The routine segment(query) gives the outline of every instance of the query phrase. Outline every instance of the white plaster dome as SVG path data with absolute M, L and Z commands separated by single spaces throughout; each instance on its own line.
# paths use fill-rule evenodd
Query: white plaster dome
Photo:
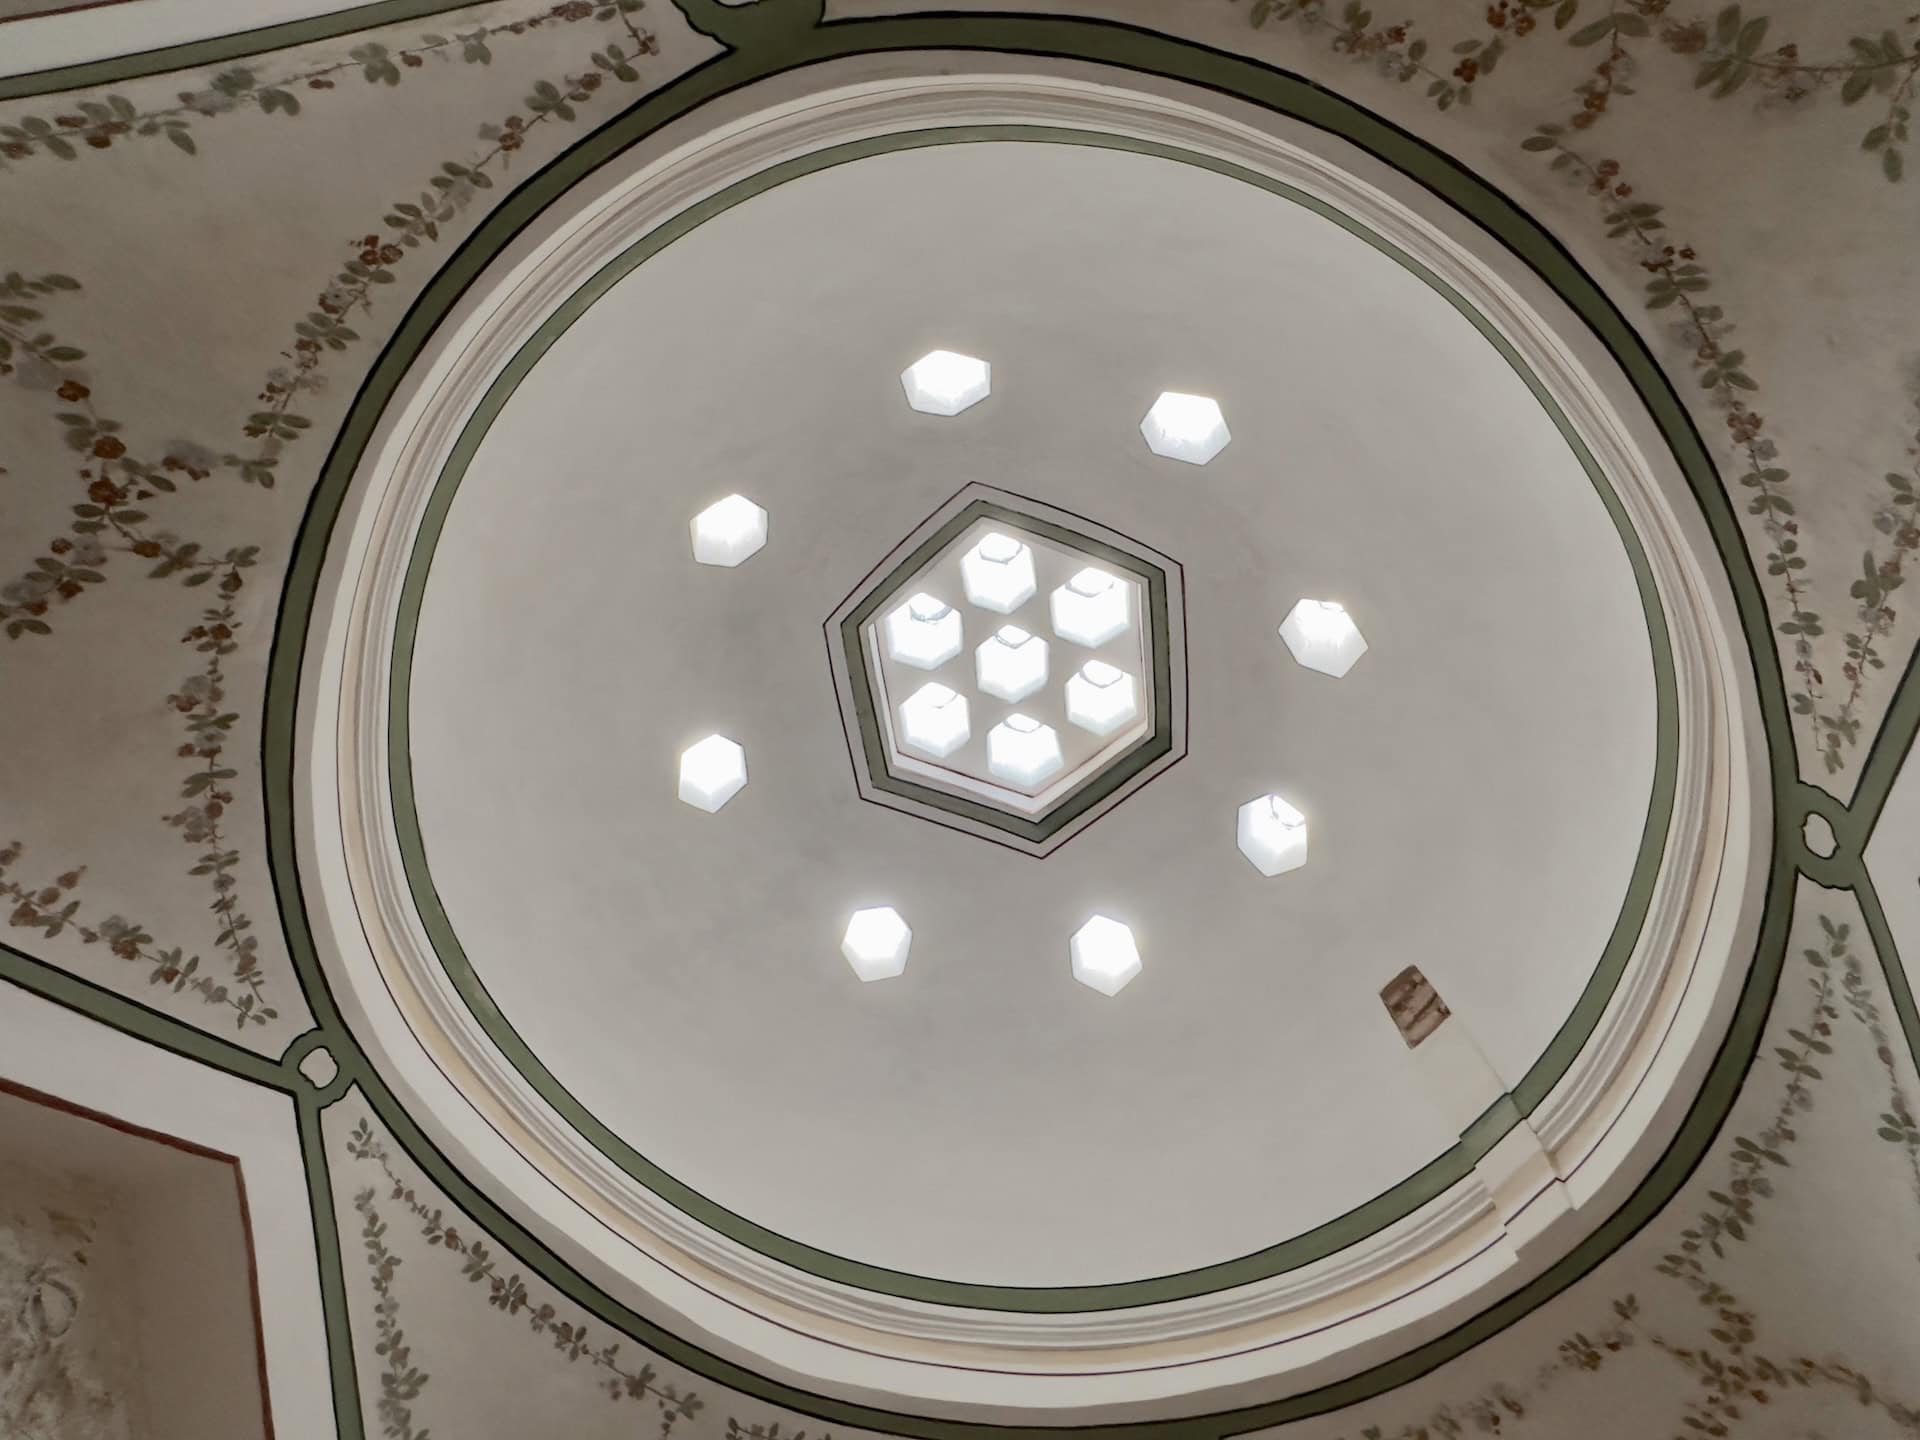
M 796 133 L 784 112 L 695 158 L 639 156 L 584 190 L 477 288 L 484 295 L 398 404 L 416 414 L 371 461 L 323 685 L 349 695 L 341 728 L 315 737 L 347 793 L 367 787 L 324 904 L 374 920 L 341 974 L 387 1020 L 380 1043 L 475 1169 L 642 1292 L 729 1340 L 729 1321 L 685 1286 L 802 1336 L 781 1364 L 812 1379 L 965 1408 L 963 1372 L 994 1354 L 1033 1377 L 1184 1336 L 1206 1365 L 1112 1384 L 1115 1406 L 1246 1381 L 1241 1326 L 1282 1344 L 1301 1304 L 1353 1305 L 1333 1259 L 1412 1296 L 1410 1233 L 1493 1236 L 1458 1284 L 1476 1292 L 1522 1274 L 1535 1226 L 1561 1251 L 1601 1217 L 1579 1205 L 1641 1141 L 1577 1174 L 1655 1056 L 1635 1048 L 1703 946 L 1699 877 L 1747 863 L 1704 838 L 1739 769 L 1714 661 L 1714 618 L 1662 498 L 1670 477 L 1637 449 L 1629 391 L 1588 347 L 1563 345 L 1545 289 L 1312 150 L 1303 135 L 1252 137 L 1166 102 L 1166 135 L 1061 81 L 996 79 L 939 94 L 953 116 L 1080 106 L 1081 128 L 935 145 L 884 107 L 930 103 L 902 81 L 841 132 Z M 981 485 L 1171 559 L 1179 592 L 1179 754 L 1043 856 L 863 796 L 831 616 L 957 494 Z M 1445 998 L 1451 1035 L 1485 1067 L 1443 1094 L 1381 999 L 1410 965 Z M 1365 634 L 1366 660 L 1337 677 L 1298 664 L 1277 629 L 1302 597 L 1337 597 Z M 1233 437 L 1200 465 L 1143 445 L 1139 417 L 1163 391 L 1212 397 Z M 1094 663 L 1047 624 L 1045 583 L 1014 612 L 978 616 L 922 678 L 952 685 L 1000 625 L 1027 626 L 1055 646 L 1051 685 Z M 905 403 L 902 368 L 941 348 L 991 364 L 991 394 L 948 416 Z M 1306 863 L 1264 874 L 1236 844 L 1242 806 L 1278 793 L 1312 824 Z M 1068 941 L 1095 914 L 1127 925 L 1142 965 L 1111 998 L 1075 983 Z M 733 493 L 766 512 L 748 564 L 697 563 L 688 521 Z M 850 916 L 883 906 L 911 931 L 911 963 L 862 985 L 841 951 Z M 718 808 L 680 802 L 676 757 L 715 733 L 742 748 L 745 777 Z M 1561 1190 L 1528 1221 L 1499 1186 L 1536 1173 Z M 1535 1146 L 1498 1178 L 1477 1161 L 1511 1134 Z M 1337 1365 L 1346 1340 L 1298 1350 L 1302 1374 Z M 973 699 L 977 743 L 1016 702 Z M 675 222 L 694 192 L 722 195 L 697 226 Z M 833 1345 L 882 1355 L 876 1374 L 824 1354 Z

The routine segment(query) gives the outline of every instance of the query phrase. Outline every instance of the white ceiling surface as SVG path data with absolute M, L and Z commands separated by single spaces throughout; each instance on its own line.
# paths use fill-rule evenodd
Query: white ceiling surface
M 1071 146 L 987 144 L 928 149 L 846 163 L 742 203 L 644 264 L 587 314 L 524 382 L 475 458 L 450 517 L 424 604 L 412 702 L 417 790 L 437 888 L 477 970 L 512 1023 L 581 1101 L 655 1163 L 719 1203 L 789 1237 L 873 1264 L 972 1282 L 1054 1285 L 1131 1280 L 1242 1256 L 1336 1216 L 1412 1173 L 1450 1142 L 1376 993 L 1406 963 L 1419 963 L 1510 1084 L 1534 1061 L 1573 1006 L 1613 926 L 1644 818 L 1654 753 L 1652 665 L 1629 566 L 1600 502 L 1536 402 L 1467 322 L 1417 280 L 1329 222 L 1253 187 L 1160 159 Z M 829 676 L 821 621 L 887 551 L 959 486 L 978 479 L 1084 513 L 1178 558 L 1187 574 L 1191 755 L 1045 861 L 858 801 Z M 1219 396 L 1235 440 L 1205 469 L 1151 456 L 1136 426 L 1163 387 Z M 1372 648 L 1342 682 L 1296 667 L 1274 629 L 1300 595 L 1346 601 Z M 1309 813 L 1314 851 L 1304 871 L 1263 880 L 1235 849 L 1235 807 L 1275 789 Z M 991 359 L 994 396 L 954 420 L 911 413 L 896 374 L 935 345 Z M 687 518 L 736 488 L 771 510 L 770 544 L 736 571 L 692 564 Z M 1133 925 L 1147 969 L 1113 1000 L 1072 981 L 1067 938 L 1095 910 Z M 751 783 L 715 816 L 675 800 L 675 755 L 713 729 L 747 746 Z M 848 912 L 885 902 L 915 930 L 905 977 L 862 985 L 837 951 Z

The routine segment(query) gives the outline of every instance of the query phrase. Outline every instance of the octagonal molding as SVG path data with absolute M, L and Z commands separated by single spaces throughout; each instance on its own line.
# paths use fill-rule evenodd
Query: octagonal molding
M 1050 854 L 1178 761 L 1186 751 L 1184 580 L 1179 564 L 1148 545 L 1073 513 L 994 487 L 974 483 L 960 490 L 890 551 L 826 621 L 829 655 L 858 793 L 866 800 L 1038 856 Z M 1062 669 L 1047 682 L 1009 693 L 977 659 L 976 646 L 998 644 L 999 620 L 1017 610 L 1031 645 L 1044 643 L 1035 631 L 1047 623 L 1047 586 L 1024 582 L 1013 590 L 1020 602 L 1006 610 L 971 599 L 963 577 L 983 546 L 1006 535 L 1018 539 L 1027 571 L 1037 563 L 1061 590 L 1095 566 L 1124 594 L 1123 621 L 1086 634 L 1054 617 L 1052 646 L 1059 664 L 1089 662 L 1139 680 L 1132 709 L 1097 712 L 1102 724 L 1070 723 L 1077 695 Z M 887 664 L 890 659 L 927 671 L 951 664 L 956 685 L 964 675 L 984 692 L 975 698 L 971 730 L 941 750 L 915 742 L 921 691 L 900 696 L 907 674 Z M 935 607 L 952 632 L 946 644 L 903 654 L 894 637 L 900 617 L 913 618 L 915 605 Z M 1056 690 L 1064 700 L 1057 717 L 1036 717 L 1036 706 L 1052 703 Z M 973 608 L 965 616 L 928 592 L 930 586 Z M 1126 662 L 1124 670 L 1091 656 Z
M 1593 1233 L 1664 1151 L 1719 1042 L 1759 919 L 1765 857 L 1748 838 L 1768 832 L 1757 712 L 1730 594 L 1683 479 L 1626 377 L 1564 301 L 1442 201 L 1324 131 L 1178 84 L 1072 63 L 899 53 L 823 64 L 730 93 L 563 195 L 475 278 L 399 383 L 363 450 L 344 453 L 310 527 L 311 610 L 290 612 L 270 706 L 298 686 L 297 725 L 281 722 L 298 782 L 297 869 L 317 953 L 371 1060 L 436 1145 L 522 1224 L 620 1302 L 741 1362 L 819 1391 L 938 1414 L 1009 1423 L 1141 1420 L 1278 1397 L 1356 1373 L 1477 1314 Z M 1643 920 L 1586 1023 L 1573 1029 L 1539 1092 L 1490 1110 L 1461 1141 L 1474 1163 L 1415 1207 L 1347 1242 L 1291 1251 L 1288 1263 L 1237 1262 L 1216 1280 L 1177 1275 L 1087 1292 L 951 1291 L 815 1263 L 795 1247 L 772 1246 L 672 1185 L 617 1164 L 514 1063 L 457 983 L 409 884 L 389 746 L 413 558 L 460 437 L 522 348 L 630 247 L 673 232 L 694 205 L 781 168 L 832 163 L 838 147 L 911 147 L 929 126 L 1017 140 L 1022 126 L 1174 156 L 1289 193 L 1423 268 L 1512 353 L 1585 452 L 1604 505 L 1643 554 L 1652 641 L 1673 668 L 1664 708 L 1673 736 Z M 1486 1166 L 1525 1141 L 1539 1187 L 1520 1193 Z M 1004 824 L 918 800 L 935 822 L 1008 843 Z M 1053 520 L 1098 535 L 1099 526 L 1019 500 L 1024 524 Z M 852 703 L 844 637 L 828 631 L 842 705 Z M 1109 791 L 1075 817 L 1082 826 L 1118 802 Z M 1061 834 L 1015 846 L 1044 854 Z

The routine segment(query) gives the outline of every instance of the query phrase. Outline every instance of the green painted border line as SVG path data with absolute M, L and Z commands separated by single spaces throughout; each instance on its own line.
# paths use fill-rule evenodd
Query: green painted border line
M 187 1059 L 201 1063 L 234 1076 L 284 1092 L 296 1092 L 305 1082 L 274 1060 L 177 1019 L 0 942 L 0 979 L 60 1006 Z
M 1116 22 L 998 14 L 834 22 L 817 34 L 795 34 L 757 57 L 735 53 L 695 71 L 631 108 L 614 126 L 583 138 L 503 200 L 422 291 L 363 380 L 308 504 L 283 590 L 271 659 L 262 752 L 267 781 L 269 860 L 296 970 L 343 1066 L 367 1067 L 340 1016 L 308 930 L 295 858 L 291 763 L 304 628 L 293 618 L 310 606 L 331 519 L 358 456 L 417 347 L 494 251 L 507 244 L 549 197 L 656 126 L 746 82 L 824 60 L 868 52 L 930 48 L 1081 60 L 1178 80 L 1271 109 L 1356 144 L 1425 186 L 1547 278 L 1633 379 L 1681 464 L 1733 587 L 1766 733 L 1776 817 L 1772 864 L 1758 952 L 1725 1042 L 1672 1145 L 1637 1191 L 1589 1242 L 1473 1322 L 1335 1386 L 1214 1417 L 1118 1427 L 1004 1427 L 935 1420 L 831 1400 L 754 1374 L 665 1332 L 594 1288 L 444 1161 L 376 1075 L 366 1070 L 365 1092 L 377 1115 L 450 1198 L 542 1278 L 602 1320 L 711 1381 L 819 1419 L 937 1440 L 1014 1435 L 1152 1434 L 1175 1440 L 1306 1417 L 1370 1399 L 1463 1353 L 1572 1285 L 1658 1213 L 1702 1160 L 1732 1106 L 1778 982 L 1792 896 L 1788 795 L 1797 778 L 1784 682 L 1754 564 L 1696 425 L 1630 321 L 1550 232 L 1446 152 L 1345 98 L 1264 62 Z
M 1883 975 L 1898 1022 L 1916 1065 L 1920 1067 L 1920 1013 L 1894 937 L 1867 867 L 1862 861 L 1858 866 L 1854 888 L 1865 925 L 1879 959 Z
M 1249 1254 L 1176 1273 L 1103 1284 L 1041 1287 L 979 1284 L 877 1266 L 816 1247 L 761 1225 L 692 1188 L 649 1159 L 578 1099 L 527 1044 L 475 969 L 436 890 L 415 800 L 410 759 L 410 680 L 419 619 L 438 541 L 467 470 L 493 425 L 533 367 L 588 310 L 626 276 L 713 217 L 785 183 L 873 156 L 927 147 L 984 143 L 1069 144 L 1134 153 L 1192 166 L 1252 186 L 1334 224 L 1427 285 L 1492 346 L 1554 424 L 1600 500 L 1625 551 L 1640 600 L 1655 672 L 1655 762 L 1650 797 L 1629 885 L 1601 955 L 1570 1013 L 1515 1090 L 1516 1124 L 1556 1085 L 1593 1031 L 1628 963 L 1647 914 L 1672 820 L 1678 761 L 1678 700 L 1665 612 L 1643 546 L 1612 486 L 1570 421 L 1512 345 L 1462 294 L 1413 256 L 1336 207 L 1283 182 L 1227 161 L 1140 139 L 1049 126 L 972 125 L 887 134 L 820 149 L 743 178 L 655 228 L 604 264 L 545 320 L 496 377 L 462 429 L 425 507 L 403 584 L 390 663 L 389 762 L 396 831 L 409 887 L 429 941 L 470 1012 L 517 1071 L 566 1122 L 623 1172 L 690 1216 L 771 1258 L 832 1281 L 928 1303 L 1033 1313 L 1073 1313 L 1182 1300 L 1267 1279 L 1325 1258 L 1398 1221 L 1470 1172 L 1482 1153 L 1458 1143 L 1391 1188 L 1338 1216 Z M 947 528 L 972 522 L 981 500 L 915 549 L 906 564 L 930 555 Z M 842 623 L 843 637 L 879 607 L 878 588 Z M 1116 550 L 1115 561 L 1140 574 L 1141 563 Z M 1027 822 L 1025 829 L 1045 838 L 1045 822 Z M 877 744 L 862 711 L 863 739 Z
M 1844 834 L 1836 824 L 1836 836 L 1842 846 L 1864 853 L 1897 779 L 1913 749 L 1920 726 L 1920 648 L 1911 657 L 1880 724 L 1845 811 L 1847 830 Z
M 321 1120 L 322 1106 L 309 1088 L 298 1095 L 297 1120 L 300 1146 L 304 1162 L 319 1274 L 330 1382 L 339 1440 L 364 1440 L 364 1424 L 351 1331 L 351 1315 L 346 1296 L 341 1234 L 333 1201 L 330 1170 Z

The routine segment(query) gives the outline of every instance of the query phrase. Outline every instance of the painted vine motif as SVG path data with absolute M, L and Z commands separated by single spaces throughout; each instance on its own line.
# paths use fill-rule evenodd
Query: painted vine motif
M 1731 3 L 1710 13 L 1679 6 L 1671 0 L 1493 0 L 1484 6 L 1484 30 L 1462 37 L 1440 52 L 1407 21 L 1384 24 L 1359 0 L 1287 0 L 1251 0 L 1246 13 L 1254 29 L 1290 24 L 1326 40 L 1334 53 L 1366 63 L 1397 83 L 1423 83 L 1426 95 L 1441 111 L 1469 101 L 1502 60 L 1538 32 L 1559 33 L 1567 45 L 1597 56 L 1577 86 L 1563 124 L 1580 131 L 1597 124 L 1620 101 L 1637 93 L 1644 51 L 1657 47 L 1691 66 L 1690 87 L 1720 101 L 1750 88 L 1765 103 L 1798 108 L 1831 90 L 1845 107 L 1864 107 L 1872 118 L 1859 143 L 1890 182 L 1903 178 L 1916 84 L 1920 86 L 1920 15 L 1907 16 L 1898 28 L 1851 36 L 1845 52 L 1806 60 L 1795 40 L 1767 46 L 1773 19 Z
M 225 461 L 246 482 L 272 488 L 282 450 L 310 431 L 313 421 L 292 408 L 297 396 L 322 389 L 325 356 L 344 351 L 361 338 L 348 322 L 356 312 L 371 312 L 378 288 L 395 282 L 394 267 L 416 248 L 440 238 L 440 229 L 472 204 L 541 126 L 576 121 L 579 107 L 591 102 L 610 80 L 630 85 L 641 80 L 637 62 L 660 53 L 657 38 L 634 21 L 646 0 L 613 0 L 613 4 L 570 0 L 521 23 L 528 27 L 544 19 L 571 22 L 590 19 L 617 25 L 624 39 L 608 40 L 590 51 L 584 67 L 533 83 L 518 111 L 478 127 L 482 148 L 464 159 L 445 161 L 414 196 L 393 202 L 382 218 L 381 226 L 349 241 L 349 256 L 313 301 L 313 307 L 294 327 L 294 337 L 282 354 L 288 363 L 269 372 L 245 426 L 245 435 L 258 443 L 247 455 L 229 455 Z
M 1920 1142 L 1865 969 L 1852 948 L 1851 925 L 1819 916 L 1820 943 L 1800 952 L 1807 971 L 1803 1013 L 1773 1052 L 1777 1070 L 1787 1078 L 1775 1113 L 1757 1133 L 1734 1135 L 1724 1155 L 1724 1177 L 1706 1193 L 1710 1201 L 1656 1265 L 1656 1274 L 1688 1292 L 1704 1313 L 1705 1340 L 1682 1344 L 1655 1325 L 1637 1293 L 1612 1299 L 1606 1325 L 1564 1337 L 1553 1357 L 1525 1383 L 1497 1386 L 1467 1401 L 1441 1406 L 1423 1418 L 1392 1429 L 1369 1425 L 1358 1432 L 1358 1440 L 1442 1440 L 1517 1431 L 1554 1387 L 1577 1374 L 1598 1372 L 1627 1350 L 1659 1353 L 1693 1381 L 1673 1437 L 1735 1437 L 1788 1391 L 1832 1389 L 1879 1413 L 1903 1433 L 1920 1436 L 1920 1394 L 1901 1394 L 1895 1387 L 1909 1377 L 1875 1377 L 1836 1357 L 1777 1353 L 1761 1348 L 1764 1319 L 1716 1276 L 1731 1247 L 1746 1243 L 1766 1219 L 1766 1207 L 1793 1166 L 1792 1153 L 1801 1136 L 1801 1119 L 1814 1109 L 1815 1087 L 1825 1079 L 1818 1060 L 1834 1053 L 1840 994 L 1870 1040 L 1890 1082 L 1890 1109 L 1880 1117 L 1879 1137 L 1904 1148 L 1915 1175 L 1915 1214 L 1920 1218 Z
M 1736 457 L 1739 485 L 1748 492 L 1745 509 L 1769 544 L 1762 559 L 1786 617 L 1775 625 L 1788 644 L 1793 682 L 1789 697 L 1794 712 L 1809 721 L 1826 773 L 1843 771 L 1861 736 L 1860 706 L 1867 677 L 1887 665 L 1882 652 L 1899 616 L 1890 599 L 1904 582 L 1906 565 L 1920 545 L 1920 513 L 1914 480 L 1920 473 L 1920 431 L 1913 434 L 1906 449 L 1911 473 L 1885 472 L 1886 489 L 1875 505 L 1871 527 L 1885 539 L 1885 549 L 1867 549 L 1848 593 L 1855 603 L 1853 625 L 1842 632 L 1844 651 L 1838 683 L 1830 694 L 1815 642 L 1828 633 L 1820 612 L 1813 607 L 1798 513 L 1792 490 L 1794 475 L 1754 402 L 1761 389 L 1723 307 L 1707 298 L 1713 276 L 1695 247 L 1670 240 L 1660 206 L 1638 196 L 1616 159 L 1592 160 L 1573 146 L 1563 126 L 1547 122 L 1525 141 L 1525 149 L 1551 156 L 1550 164 L 1596 199 L 1608 237 L 1632 246 L 1638 267 L 1647 275 L 1642 300 L 1649 311 L 1672 310 L 1677 317 L 1672 336 L 1686 351 L 1696 383 L 1723 416 L 1726 443 Z
M 74 470 L 84 498 L 71 504 L 67 532 L 51 538 L 26 571 L 0 587 L 0 626 L 9 640 L 52 634 L 49 611 L 84 596 L 106 582 L 110 563 L 121 554 L 152 562 L 147 575 L 193 587 L 219 580 L 229 595 L 240 587 L 239 574 L 257 563 L 258 546 L 233 547 L 220 554 L 153 523 L 152 509 L 177 493 L 182 483 L 206 479 L 215 460 L 207 449 L 184 441 L 171 443 L 157 457 L 136 452 L 121 422 L 104 411 L 81 365 L 88 352 L 59 338 L 48 326 L 44 306 L 50 298 L 80 291 L 80 281 L 57 272 L 32 278 L 10 271 L 0 277 L 0 376 L 48 394 L 59 407 L 54 413 L 65 447 L 78 459 Z
M 236 893 L 241 854 L 229 846 L 221 821 L 235 797 L 231 787 L 239 772 L 225 759 L 226 740 L 240 715 L 226 708 L 224 661 L 238 648 L 235 636 L 241 627 L 231 594 L 240 587 L 236 571 L 221 581 L 222 603 L 203 612 L 202 619 L 182 637 L 205 660 L 169 698 L 169 704 L 183 716 L 187 737 L 177 754 L 194 762 L 182 783 L 183 808 L 161 818 L 180 833 L 182 840 L 199 851 L 188 874 L 206 879 L 212 895 L 208 907 L 215 917 L 215 947 L 226 951 L 234 978 L 255 997 L 262 997 L 264 982 L 252 920 L 240 909 Z
M 1540 32 L 1562 32 L 1566 45 L 1598 55 L 1564 118 L 1540 123 L 1520 142 L 1596 197 L 1608 238 L 1628 244 L 1647 278 L 1643 300 L 1648 311 L 1673 308 L 1680 319 L 1673 337 L 1688 355 L 1696 380 L 1722 415 L 1749 514 L 1767 544 L 1763 558 L 1793 679 L 1790 698 L 1828 775 L 1845 770 L 1862 737 L 1861 708 L 1868 678 L 1886 667 L 1885 653 L 1900 615 L 1891 600 L 1920 541 L 1915 447 L 1909 445 L 1907 473 L 1890 469 L 1870 523 L 1885 542 L 1866 551 L 1849 585 L 1850 621 L 1839 633 L 1840 655 L 1829 661 L 1828 624 L 1813 597 L 1790 468 L 1756 404 L 1760 388 L 1724 308 L 1706 297 L 1713 278 L 1694 246 L 1670 244 L 1660 206 L 1637 195 L 1616 159 L 1592 159 L 1574 146 L 1623 99 L 1637 92 L 1640 52 L 1652 44 L 1693 64 L 1692 88 L 1722 100 L 1750 87 L 1768 103 L 1798 107 L 1831 90 L 1843 106 L 1879 106 L 1860 143 L 1891 181 L 1902 179 L 1915 89 L 1920 83 L 1920 13 L 1876 35 L 1855 35 L 1845 55 L 1807 61 L 1794 41 L 1767 46 L 1772 20 L 1735 4 L 1697 13 L 1664 0 L 1607 0 L 1604 15 L 1588 0 L 1491 0 L 1483 12 L 1486 31 L 1451 45 L 1452 68 L 1408 22 L 1381 24 L 1360 0 L 1253 0 L 1247 13 L 1254 28 L 1287 24 L 1325 38 L 1333 50 L 1401 84 L 1424 80 L 1427 95 L 1440 110 L 1467 103 L 1505 57 Z
M 352 48 L 347 58 L 271 73 L 240 63 L 210 74 L 199 88 L 179 91 L 172 104 L 142 106 L 115 92 L 73 102 L 68 109 L 0 118 L 0 171 L 34 159 L 77 160 L 88 150 L 104 150 L 140 140 L 165 140 L 185 155 L 197 155 L 195 125 L 246 110 L 297 118 L 304 104 L 355 80 L 371 86 L 398 87 L 407 71 L 433 64 L 491 65 L 495 46 L 540 30 L 544 26 L 611 17 L 639 6 L 604 0 L 560 0 L 507 20 L 449 34 L 426 33 L 414 44 L 395 47 L 370 39 Z
M 681 1421 L 690 1421 L 705 1408 L 702 1398 L 663 1379 L 650 1361 L 628 1359 L 618 1339 L 601 1344 L 586 1325 L 562 1318 L 556 1304 L 533 1293 L 519 1271 L 502 1271 L 499 1260 L 479 1237 L 468 1234 L 399 1175 L 389 1149 L 364 1118 L 358 1121 L 345 1147 L 354 1160 L 377 1168 L 380 1183 L 358 1189 L 353 1204 L 361 1219 L 363 1245 L 375 1295 L 376 1353 L 382 1362 L 379 1414 L 389 1440 L 428 1440 L 429 1430 L 415 1427 L 414 1404 L 426 1390 L 431 1376 L 417 1368 L 402 1328 L 394 1281 L 403 1261 L 388 1242 L 388 1226 L 380 1210 L 381 1198 L 401 1208 L 431 1252 L 460 1260 L 462 1277 L 485 1290 L 488 1307 L 502 1317 L 517 1318 L 569 1363 L 595 1374 L 598 1389 L 612 1402 L 647 1404 L 657 1418 L 660 1440 L 667 1440 Z M 727 1418 L 727 1440 L 807 1440 L 807 1431 L 784 1431 L 778 1422 L 746 1424 Z
M 85 876 L 85 866 L 67 871 L 43 885 L 25 885 L 11 873 L 25 851 L 17 840 L 0 849 L 0 900 L 11 904 L 9 923 L 11 927 L 35 929 L 51 940 L 70 930 L 86 945 L 104 945 L 118 960 L 148 967 L 148 984 L 174 994 L 193 993 L 205 1004 L 227 1008 L 237 1030 L 268 1023 L 280 1013 L 265 999 L 264 978 L 256 964 L 234 978 L 232 986 L 203 971 L 201 957 L 177 946 L 160 947 L 145 926 L 114 913 L 97 920 L 87 918 L 77 893 Z
M 50 635 L 52 611 L 105 585 L 115 556 L 148 562 L 146 575 L 192 587 L 214 585 L 219 598 L 182 637 L 202 661 L 167 699 L 187 730 L 177 754 L 194 762 L 181 783 L 182 808 L 162 818 L 197 850 L 189 874 L 209 883 L 217 949 L 226 955 L 233 981 L 215 981 L 183 947 L 157 947 L 144 927 L 114 914 L 93 924 L 80 924 L 74 898 L 84 866 L 31 890 L 7 878 L 0 893 L 13 902 L 12 923 L 54 938 L 71 926 L 86 944 L 105 943 L 119 959 L 149 964 L 149 983 L 230 1008 L 240 1029 L 279 1017 L 267 996 L 252 921 L 237 904 L 239 853 L 228 841 L 222 823 L 239 772 L 224 759 L 227 739 L 240 715 L 226 706 L 224 661 L 235 652 L 241 623 L 235 601 L 260 553 L 254 544 L 216 550 L 154 523 L 153 509 L 222 466 L 265 488 L 271 487 L 280 451 L 312 426 L 288 407 L 295 394 L 321 387 L 321 359 L 359 339 L 344 317 L 371 308 L 378 287 L 393 283 L 392 265 L 410 249 L 439 238 L 440 227 L 466 207 L 540 124 L 571 122 L 607 79 L 638 82 L 634 61 L 658 53 L 658 43 L 632 20 L 645 0 L 592 4 L 575 0 L 457 37 L 467 63 L 489 63 L 489 41 L 550 23 L 616 22 L 627 39 L 600 44 L 582 72 L 534 83 L 521 113 L 479 130 L 486 148 L 465 162 L 446 162 L 415 201 L 399 201 L 385 218 L 386 234 L 370 234 L 318 298 L 287 351 L 290 367 L 270 374 L 245 428 L 256 448 L 237 455 L 180 440 L 154 458 L 134 449 L 122 423 L 101 408 L 84 365 L 88 353 L 48 328 L 47 306 L 83 288 L 66 274 L 0 275 L 0 376 L 49 394 L 85 497 L 71 504 L 67 533 L 54 536 L 25 572 L 0 587 L 0 627 L 11 641 Z M 214 87 L 234 103 L 182 105 L 201 114 L 228 113 L 244 98 L 269 113 L 299 111 L 280 85 L 260 85 L 244 70 L 222 72 Z M 130 129 L 100 118 L 94 130 L 65 123 L 67 133 L 98 149 L 150 122 L 162 125 L 191 154 L 180 114 L 136 116 Z M 400 67 L 418 68 L 437 37 L 422 50 L 385 53 L 377 43 L 353 52 L 369 83 L 396 85 Z M 47 134 L 26 145 L 27 152 L 74 159 L 71 141 Z M 309 88 L 332 88 L 338 66 L 302 73 Z M 0 126 L 0 155 L 18 160 L 20 142 Z M 0 875 L 20 855 L 17 843 L 4 854 Z M 128 104 L 110 96 L 117 116 Z

